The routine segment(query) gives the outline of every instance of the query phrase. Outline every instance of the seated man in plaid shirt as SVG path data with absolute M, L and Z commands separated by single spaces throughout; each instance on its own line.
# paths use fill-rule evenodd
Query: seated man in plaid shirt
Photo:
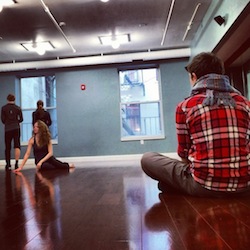
M 170 158 L 154 152 L 149 152 L 144 154 L 141 160 L 142 168 L 147 175 L 159 182 L 158 187 L 162 192 L 177 191 L 195 196 L 206 197 L 221 197 L 231 195 L 237 195 L 250 194 L 250 102 L 244 97 L 234 88 L 230 85 L 229 78 L 224 73 L 224 66 L 222 61 L 212 53 L 200 53 L 187 65 L 186 70 L 189 72 L 190 82 L 192 86 L 191 95 L 179 104 L 176 109 L 176 126 L 178 143 L 178 147 L 177 151 L 182 161 Z

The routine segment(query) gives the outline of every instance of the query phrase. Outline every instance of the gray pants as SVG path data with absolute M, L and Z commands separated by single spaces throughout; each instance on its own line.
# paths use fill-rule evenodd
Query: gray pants
M 232 192 L 212 191 L 207 189 L 203 187 L 198 183 L 194 180 L 188 169 L 188 164 L 178 160 L 167 157 L 158 153 L 152 152 L 148 152 L 143 155 L 141 161 L 141 165 L 143 170 L 147 175 L 156 180 L 159 181 L 159 186 L 164 187 L 164 189 L 174 190 L 183 193 L 195 196 L 204 197 L 214 197 L 237 196 L 241 195 L 250 194 L 250 188 L 248 188 L 243 191 Z

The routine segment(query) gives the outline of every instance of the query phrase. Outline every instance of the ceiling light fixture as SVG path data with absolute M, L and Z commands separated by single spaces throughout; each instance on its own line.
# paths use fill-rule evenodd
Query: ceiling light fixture
M 112 44 L 111 45 L 113 49 L 118 49 L 120 46 L 120 42 L 116 40 L 112 41 Z
M 99 40 L 102 45 L 106 45 L 111 46 L 115 49 L 118 49 L 122 43 L 123 44 L 130 42 L 130 35 L 128 34 L 124 34 L 126 35 L 120 35 L 104 36 L 99 36 Z
M 14 0 L 1 0 L 0 3 L 0 13 L 2 11 L 3 7 L 10 6 L 16 3 L 16 1 Z
M 110 1 L 108 0 L 100 0 L 101 2 L 105 2 L 103 3 Z
M 54 46 L 50 43 L 52 42 L 47 41 L 45 42 L 39 42 L 27 43 L 23 43 L 21 44 L 27 51 L 34 52 L 38 53 L 39 55 L 43 55 L 48 51 L 54 50 Z

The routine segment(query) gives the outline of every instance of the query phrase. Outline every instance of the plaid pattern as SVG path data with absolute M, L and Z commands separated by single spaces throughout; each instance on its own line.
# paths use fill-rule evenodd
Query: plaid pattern
M 250 102 L 245 98 L 237 93 L 230 93 L 236 103 L 235 107 L 220 105 L 206 106 L 202 103 L 206 97 L 206 88 L 203 91 L 188 98 L 179 104 L 176 109 L 176 124 L 178 143 L 178 153 L 180 157 L 191 160 L 190 169 L 195 180 L 207 189 L 219 191 L 235 191 L 250 186 Z
M 229 77 L 225 75 L 212 74 L 208 74 L 198 79 L 194 86 L 193 85 L 192 92 L 193 94 L 202 89 L 208 89 L 217 91 L 222 92 L 232 92 L 240 94 L 240 92 L 230 85 Z

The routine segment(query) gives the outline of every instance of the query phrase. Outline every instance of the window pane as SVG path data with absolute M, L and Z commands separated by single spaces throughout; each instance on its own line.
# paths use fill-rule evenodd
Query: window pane
M 34 111 L 28 110 L 22 110 L 23 115 L 23 119 L 24 119 L 22 123 L 21 124 L 21 141 L 23 142 L 27 142 L 32 135 L 33 126 L 32 125 L 32 112 Z
M 164 138 L 164 133 L 162 124 L 161 107 L 160 89 L 158 77 L 158 68 L 150 68 L 148 69 L 140 69 L 121 71 L 119 72 L 120 86 L 121 112 L 121 125 L 122 123 L 121 135 L 122 139 L 130 139 L 157 138 Z
M 154 101 L 159 100 L 159 93 L 158 72 L 156 68 L 151 69 L 130 70 L 126 71 L 120 71 L 120 82 L 121 98 L 121 102 L 125 102 L 146 101 Z
M 47 110 L 50 114 L 52 122 L 52 125 L 50 127 L 51 137 L 53 140 L 57 140 L 58 139 L 57 128 L 57 112 L 56 108 L 52 108 L 54 109 L 47 109 Z
M 36 110 L 37 106 L 36 104 L 38 100 L 42 100 L 44 103 L 44 108 L 50 113 L 52 124 L 49 129 L 51 133 L 52 139 L 57 139 L 58 135 L 57 134 L 57 123 L 56 100 L 56 81 L 55 76 L 45 76 L 47 77 L 41 76 L 43 77 L 35 77 L 23 78 L 20 80 L 21 98 L 21 107 L 23 112 L 24 120 L 21 125 L 21 134 L 22 142 L 27 142 L 31 136 L 33 128 L 32 123 L 32 113 Z
M 23 109 L 30 108 L 36 109 L 36 104 L 38 100 L 42 100 L 44 103 L 44 108 L 46 108 L 56 106 L 56 85 L 55 76 L 49 76 L 45 77 L 38 77 L 22 78 L 21 81 L 21 99 L 22 107 Z
M 127 136 L 153 136 L 162 135 L 161 117 L 159 111 L 159 103 L 157 102 L 155 103 L 151 103 L 129 104 L 123 104 L 122 107 L 122 137 Z

